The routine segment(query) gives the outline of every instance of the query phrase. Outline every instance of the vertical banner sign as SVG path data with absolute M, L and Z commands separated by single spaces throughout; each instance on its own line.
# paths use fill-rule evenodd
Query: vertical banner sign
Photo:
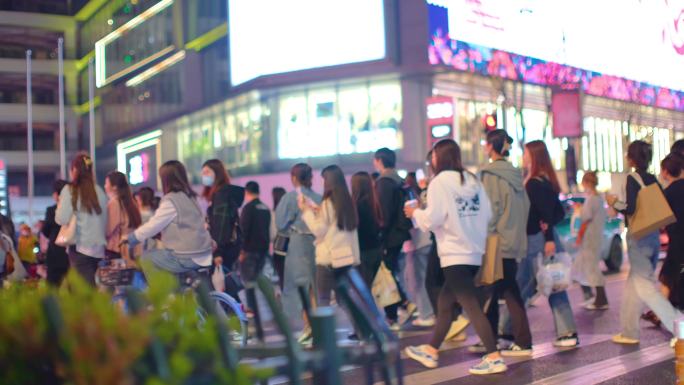
M 580 85 L 565 85 L 561 87 L 553 89 L 552 94 L 553 133 L 554 137 L 558 138 L 562 137 L 571 138 L 581 137 L 583 133 L 583 123 L 581 107 L 581 100 Z
M 0 213 L 4 215 L 8 215 L 9 209 L 9 197 L 8 199 L 9 194 L 7 184 L 7 169 L 6 164 L 4 159 L 0 158 Z
M 426 98 L 426 109 L 427 143 L 429 150 L 436 143 L 443 139 L 449 138 L 454 139 L 454 122 L 455 110 L 453 98 L 449 96 L 434 96 Z

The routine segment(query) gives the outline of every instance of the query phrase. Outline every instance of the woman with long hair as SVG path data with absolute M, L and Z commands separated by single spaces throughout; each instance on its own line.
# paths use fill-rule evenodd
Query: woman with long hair
M 154 215 L 149 221 L 128 235 L 127 240 L 130 246 L 134 246 L 143 241 L 161 233 L 161 239 L 164 245 L 164 249 L 152 250 L 143 253 L 142 259 L 151 261 L 156 268 L 174 273 L 181 273 L 212 265 L 212 241 L 209 233 L 205 226 L 204 214 L 197 200 L 197 196 L 189 184 L 186 169 L 180 161 L 172 160 L 164 163 L 159 170 L 164 195 L 159 206 Z
M 356 207 L 358 219 L 358 237 L 360 253 L 360 262 L 359 271 L 365 282 L 368 287 L 372 287 L 373 281 L 381 263 L 382 259 L 382 247 L 380 231 L 382 220 L 382 214 L 371 176 L 366 172 L 357 172 L 351 177 L 352 197 Z
M 485 347 L 486 354 L 480 363 L 470 368 L 470 373 L 480 375 L 505 372 L 507 368 L 498 350 L 494 334 L 481 307 L 475 283 L 475 277 L 481 265 L 487 236 L 488 223 L 492 215 L 489 199 L 482 185 L 477 177 L 463 168 L 460 148 L 456 142 L 450 139 L 445 139 L 435 144 L 432 155 L 432 163 L 436 175 L 428 186 L 427 205 L 424 209 L 406 205 L 405 214 L 413 219 L 417 227 L 424 231 L 432 231 L 435 235 L 441 266 L 446 280 L 439 294 L 436 325 L 429 345 L 411 346 L 406 348 L 406 355 L 430 368 L 435 368 L 438 364 L 438 351 L 452 325 L 454 307 L 460 304 L 468 314 L 475 329 Z
M 523 301 L 527 303 L 533 296 L 536 290 L 536 268 L 540 253 L 544 261 L 550 259 L 558 252 L 563 251 L 554 227 L 564 218 L 565 213 L 559 199 L 560 186 L 545 143 L 541 141 L 533 141 L 525 144 L 523 156 L 523 167 L 526 171 L 525 186 L 530 202 L 530 208 L 527 225 L 527 253 L 524 259 L 520 262 L 517 277 L 518 283 Z M 548 300 L 552 311 L 557 338 L 553 346 L 560 347 L 573 347 L 579 344 L 576 325 L 566 290 L 550 294 Z M 502 335 L 512 335 L 510 319 L 505 312 L 502 322 Z
M 143 187 L 134 193 L 134 197 L 138 206 L 141 216 L 142 223 L 146 223 L 152 216 L 157 207 L 155 200 L 155 193 L 153 189 L 149 187 Z
M 104 210 L 107 204 L 107 199 L 103 189 L 96 185 L 93 169 L 93 162 L 89 155 L 80 152 L 72 160 L 70 170 L 71 184 L 61 191 L 55 215 L 55 222 L 62 226 L 68 225 L 73 214 L 76 218 L 76 235 L 75 244 L 68 249 L 70 264 L 89 284 L 95 286 L 95 275 L 99 261 L 105 256 L 105 247 L 106 243 L 105 234 L 107 214 Z
M 638 207 L 637 197 L 642 188 L 658 182 L 655 176 L 647 171 L 653 156 L 652 145 L 638 139 L 628 146 L 627 155 L 627 162 L 629 167 L 635 170 L 627 176 L 626 189 L 626 202 L 620 202 L 615 195 L 608 195 L 606 200 L 609 206 L 625 215 L 628 229 L 627 240 L 627 249 L 630 265 L 630 269 L 623 294 L 623 300 L 620 312 L 621 333 L 613 336 L 613 342 L 621 344 L 639 344 L 639 322 L 641 311 L 644 305 L 652 310 L 668 331 L 673 332 L 674 322 L 681 315 L 655 286 L 655 269 L 658 259 L 660 248 L 659 231 L 657 230 L 638 238 L 631 233 L 630 218 L 637 210 L 649 210 L 649 202 L 640 201 L 647 207 Z
M 230 184 L 230 178 L 222 161 L 214 158 L 205 162 L 202 167 L 201 176 L 203 188 L 202 195 L 209 205 L 207 209 L 207 219 L 210 233 L 217 246 L 214 252 L 214 265 L 223 264 L 225 270 L 229 271 L 233 269 L 240 253 L 241 243 L 241 232 L 239 228 L 239 209 L 243 204 L 245 193 L 244 188 Z
M 684 240 L 682 236 L 684 232 L 684 156 L 676 152 L 672 152 L 661 161 L 661 177 L 667 184 L 665 191 L 665 196 L 677 219 L 675 223 L 668 225 L 666 229 L 669 238 L 667 254 L 659 275 L 659 280 L 663 285 L 670 303 L 679 309 L 684 309 L 684 283 L 682 279 L 684 264 Z
M 290 175 L 294 190 L 285 194 L 280 201 L 276 209 L 276 223 L 277 231 L 289 235 L 289 241 L 284 270 L 284 282 L 282 296 L 282 306 L 289 319 L 294 320 L 301 313 L 302 305 L 298 293 L 298 287 L 305 287 L 309 292 L 313 290 L 315 271 L 315 258 L 314 235 L 303 220 L 301 211 L 298 204 L 299 195 L 305 196 L 316 204 L 320 204 L 322 197 L 311 190 L 313 176 L 313 172 L 310 166 L 304 163 L 298 163 L 291 168 Z M 311 329 L 308 325 L 308 322 L 304 316 L 305 326 L 299 338 L 300 343 L 309 343 L 312 339 Z
M 324 181 L 324 191 L 322 203 L 318 205 L 308 200 L 302 194 L 299 198 L 298 205 L 302 213 L 302 218 L 312 232 L 315 238 L 316 284 L 318 297 L 318 306 L 329 306 L 332 292 L 336 286 L 336 277 L 347 270 L 351 266 L 359 264 L 360 258 L 358 235 L 357 237 L 358 218 L 355 206 L 348 189 L 344 175 L 341 169 L 336 164 L 324 168 L 321 175 Z
M 142 223 L 141 215 L 132 193 L 125 175 L 118 171 L 112 171 L 106 176 L 104 187 L 106 193 L 110 199 L 107 205 L 107 221 L 105 237 L 107 241 L 106 250 L 106 255 L 110 258 L 120 258 L 119 245 L 122 238 L 126 237 L 132 231 L 139 227 Z

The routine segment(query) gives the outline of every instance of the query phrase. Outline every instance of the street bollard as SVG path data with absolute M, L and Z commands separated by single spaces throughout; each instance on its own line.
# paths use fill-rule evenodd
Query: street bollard
M 675 348 L 675 365 L 676 385 L 684 385 L 684 318 L 680 318 L 675 321 L 674 330 L 676 339 Z
M 313 345 L 315 350 L 324 354 L 325 360 L 325 364 L 320 367 L 315 368 L 313 372 L 313 383 L 317 385 L 342 385 L 340 371 L 342 360 L 341 350 L 337 347 L 335 319 L 335 313 L 333 308 L 329 307 L 320 307 L 312 311 L 310 320 L 313 334 Z

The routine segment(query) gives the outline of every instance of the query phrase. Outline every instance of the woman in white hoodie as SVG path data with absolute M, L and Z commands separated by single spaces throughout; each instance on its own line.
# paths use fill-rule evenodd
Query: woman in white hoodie
M 450 139 L 446 139 L 439 142 L 434 146 L 432 156 L 432 165 L 436 175 L 429 185 L 427 195 L 427 208 L 421 209 L 406 206 L 405 214 L 414 220 L 415 226 L 424 231 L 432 231 L 435 235 L 440 262 L 445 281 L 438 298 L 438 317 L 430 345 L 410 346 L 406 348 L 407 355 L 430 368 L 438 367 L 438 351 L 452 323 L 453 308 L 459 304 L 463 307 L 481 340 L 485 345 L 487 354 L 480 363 L 470 368 L 470 374 L 489 374 L 505 372 L 507 368 L 497 348 L 494 334 L 480 305 L 474 280 L 481 264 L 486 242 L 488 223 L 492 215 L 490 203 L 483 186 L 475 175 L 463 169 L 460 148 L 456 142 Z
M 331 293 L 335 287 L 337 274 L 344 273 L 349 267 L 360 264 L 360 256 L 357 231 L 358 223 L 358 216 L 342 170 L 337 165 L 332 165 L 325 168 L 321 173 L 324 180 L 324 190 L 323 199 L 320 206 L 316 205 L 312 200 L 301 194 L 298 201 L 302 214 L 302 219 L 315 237 L 315 255 L 317 296 L 319 306 L 326 306 L 330 305 Z

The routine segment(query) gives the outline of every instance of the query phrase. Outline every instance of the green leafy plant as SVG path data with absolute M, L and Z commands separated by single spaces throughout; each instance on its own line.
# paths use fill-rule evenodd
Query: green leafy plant
M 200 313 L 194 293 L 178 293 L 176 277 L 160 272 L 152 272 L 146 276 L 151 287 L 143 293 L 139 293 L 142 305 L 140 311 L 132 314 L 113 302 L 110 292 L 94 290 L 72 271 L 61 289 L 56 290 L 40 286 L 17 285 L 0 291 L 0 367 L 3 384 L 31 384 L 60 383 L 80 385 L 159 384 L 183 385 L 188 384 L 249 384 L 272 375 L 269 371 L 258 371 L 240 364 L 232 368 L 225 364 L 225 351 L 231 347 L 221 346 L 218 329 L 227 326 L 221 321 Z

